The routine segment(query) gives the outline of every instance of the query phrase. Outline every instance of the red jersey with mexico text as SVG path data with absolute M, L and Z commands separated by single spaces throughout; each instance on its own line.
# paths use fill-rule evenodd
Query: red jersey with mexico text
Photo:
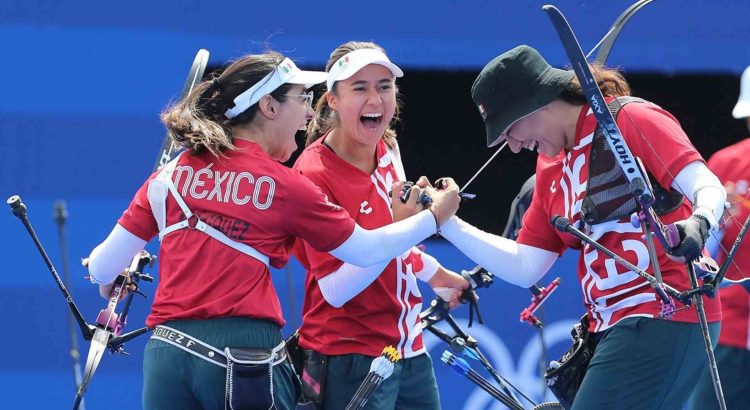
M 342 208 L 327 201 L 320 189 L 299 173 L 283 166 L 266 154 L 257 143 L 238 139 L 233 142 L 239 149 L 226 152 L 222 158 L 209 154 L 194 155 L 185 153 L 180 158 L 172 178 L 175 186 L 191 211 L 207 224 L 217 229 L 233 240 L 249 245 L 268 257 L 272 266 L 279 268 L 287 263 L 295 237 L 303 238 L 316 248 L 325 251 L 335 249 L 353 233 L 354 222 Z M 152 327 L 170 320 L 224 317 L 251 317 L 271 320 L 280 326 L 284 325 L 280 304 L 265 264 L 226 245 L 202 232 L 191 229 L 182 229 L 165 235 L 159 249 L 159 283 L 147 324 Z M 159 232 L 147 196 L 149 181 L 155 177 L 155 172 L 139 190 L 118 223 L 130 232 L 147 242 Z M 186 219 L 174 198 L 169 194 L 166 204 L 166 226 Z
M 326 302 L 316 281 L 338 269 L 344 263 L 328 253 L 316 251 L 306 242 L 297 241 L 296 254 L 308 272 L 306 280 L 306 295 L 303 310 L 303 323 L 300 329 L 300 343 L 304 348 L 313 349 L 328 355 L 355 353 L 377 357 L 385 346 L 394 345 L 404 358 L 409 358 L 424 352 L 419 314 L 422 306 L 422 298 L 413 272 L 421 270 L 421 257 L 411 251 L 406 258 L 400 257 L 392 260 L 374 282 L 340 308 L 335 308 Z M 392 223 L 390 192 L 392 184 L 399 180 L 392 156 L 383 140 L 378 143 L 376 150 L 378 165 L 372 174 L 368 175 L 338 156 L 329 148 L 322 144 L 324 136 L 305 148 L 294 167 L 319 185 L 330 201 L 340 205 L 347 210 L 360 226 L 366 229 L 375 229 Z
M 726 221 L 721 243 L 724 250 L 719 250 L 716 255 L 717 262 L 721 263 L 732 246 L 740 231 L 741 226 L 750 214 L 750 139 L 746 139 L 738 143 L 723 149 L 714 154 L 708 161 L 708 166 L 719 178 L 727 189 L 728 199 L 732 204 L 730 211 L 734 217 Z M 750 350 L 750 292 L 740 285 L 734 285 L 720 290 L 723 317 L 719 343 L 723 345 Z M 739 249 L 734 258 L 734 263 L 729 266 L 726 278 L 738 280 L 747 276 L 750 271 L 750 239 L 746 238 L 741 244 Z
M 581 208 L 587 185 L 591 144 L 597 123 L 588 105 L 582 108 L 575 131 L 575 146 L 553 158 L 539 157 L 537 164 L 537 180 L 532 203 L 523 220 L 517 242 L 551 251 L 561 253 L 567 248 L 580 250 L 578 276 L 590 322 L 590 331 L 595 332 L 605 330 L 624 318 L 633 316 L 658 317 L 660 310 L 659 298 L 645 280 L 605 255 L 569 234 L 557 231 L 549 222 L 554 215 L 566 216 L 578 229 L 583 229 Z M 675 118 L 655 105 L 644 103 L 633 103 L 623 107 L 617 118 L 617 122 L 633 155 L 642 159 L 646 168 L 661 186 L 670 187 L 674 176 L 689 163 L 702 160 Z M 634 227 L 627 216 L 619 220 L 601 223 L 586 228 L 590 237 L 640 268 L 652 274 L 653 270 L 641 228 Z M 660 243 L 655 239 L 660 268 L 665 282 L 680 290 L 687 290 L 690 286 L 685 264 L 670 261 Z M 665 224 L 688 218 L 691 214 L 690 204 L 685 200 L 679 208 L 660 217 Z M 706 311 L 709 322 L 721 320 L 719 301 L 715 299 L 706 299 Z M 697 322 L 696 312 L 692 308 L 678 311 L 672 320 L 687 322 Z

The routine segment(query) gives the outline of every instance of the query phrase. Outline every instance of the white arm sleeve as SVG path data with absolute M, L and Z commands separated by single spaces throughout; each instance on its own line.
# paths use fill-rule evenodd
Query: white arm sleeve
M 341 307 L 347 302 L 356 296 L 369 286 L 383 271 L 390 261 L 390 260 L 366 267 L 359 267 L 351 264 L 345 263 L 338 269 L 319 280 L 318 284 L 321 290 L 322 295 L 329 304 L 337 308 Z
M 342 306 L 360 293 L 376 280 L 378 276 L 382 273 L 391 260 L 366 267 L 359 267 L 349 263 L 345 263 L 335 271 L 327 275 L 318 281 L 319 286 L 323 297 L 329 304 L 337 308 Z M 437 260 L 433 257 L 420 251 L 416 248 L 412 248 L 403 254 L 402 257 L 407 257 L 412 251 L 417 253 L 422 257 L 423 266 L 420 271 L 414 272 L 416 277 L 426 282 L 432 278 L 440 266 Z
M 415 249 L 421 257 L 423 265 L 421 270 L 414 272 L 415 276 L 420 280 L 424 282 L 428 282 L 431 280 L 441 267 L 440 263 L 433 257 L 428 254 Z
M 513 284 L 526 288 L 535 284 L 551 267 L 558 257 L 557 253 L 535 247 L 524 245 L 508 239 L 482 231 L 454 216 L 441 226 L 442 235 L 473 261 L 502 279 Z
M 351 235 L 339 247 L 329 252 L 335 257 L 345 262 L 358 266 L 368 266 L 385 262 L 399 255 L 436 232 L 436 224 L 432 211 L 426 210 L 420 212 L 416 215 L 395 223 L 384 226 L 374 230 L 366 230 L 356 225 Z
M 106 239 L 90 253 L 88 267 L 90 276 L 97 284 L 111 284 L 120 273 L 129 266 L 134 256 L 144 248 L 147 242 L 126 230 L 125 228 L 117 224 Z
M 726 196 L 726 192 L 721 182 L 708 168 L 702 161 L 694 161 L 684 167 L 676 176 L 671 186 L 689 199 L 693 205 L 693 213 L 703 216 L 709 221 L 712 229 L 717 229 L 725 208 Z

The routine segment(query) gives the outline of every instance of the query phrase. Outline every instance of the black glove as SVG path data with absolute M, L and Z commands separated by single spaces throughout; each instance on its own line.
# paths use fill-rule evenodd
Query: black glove
M 710 225 L 707 219 L 700 215 L 691 215 L 688 219 L 676 222 L 674 224 L 678 230 L 680 237 L 680 243 L 676 246 L 671 248 L 667 251 L 670 255 L 678 257 L 684 257 L 686 261 L 690 262 L 698 258 L 701 254 L 703 248 L 708 238 Z

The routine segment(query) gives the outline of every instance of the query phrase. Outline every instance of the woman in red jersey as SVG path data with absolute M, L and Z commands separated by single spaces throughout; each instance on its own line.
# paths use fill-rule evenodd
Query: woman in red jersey
M 455 305 L 459 292 L 469 285 L 461 276 L 444 268 L 431 256 L 414 248 L 389 261 L 365 268 L 353 266 L 332 253 L 322 252 L 304 241 L 297 248 L 297 255 L 308 271 L 302 325 L 299 331 L 299 343 L 302 348 L 327 356 L 326 374 L 316 375 L 323 388 L 318 401 L 322 409 L 344 409 L 369 371 L 371 362 L 388 345 L 394 346 L 403 358 L 367 403 L 367 409 L 440 409 L 440 402 L 431 360 L 423 344 L 419 314 L 423 303 L 416 279 L 427 282 Z M 388 59 L 381 47 L 368 42 L 347 42 L 333 51 L 327 64 L 327 92 L 318 102 L 315 116 L 308 129 L 308 145 L 294 166 L 319 186 L 331 201 L 343 207 L 362 226 L 375 229 L 404 218 L 393 205 L 387 189 L 395 182 L 404 181 L 405 176 L 392 124 L 398 109 L 395 79 L 404 73 Z M 416 203 L 419 195 L 415 188 L 407 202 Z M 417 185 L 428 185 L 425 178 Z
M 537 282 L 568 247 L 580 251 L 578 277 L 582 290 L 591 337 L 599 342 L 571 408 L 577 409 L 679 409 L 687 399 L 707 361 L 694 307 L 677 311 L 670 320 L 662 320 L 660 300 L 649 283 L 604 254 L 568 234 L 557 231 L 550 222 L 554 215 L 562 215 L 588 235 L 641 269 L 654 272 L 641 228 L 632 225 L 629 218 L 635 210 L 626 178 L 624 188 L 617 178 L 622 173 L 615 162 L 609 167 L 600 166 L 605 154 L 613 155 L 597 129 L 597 122 L 573 72 L 551 67 L 533 47 L 519 46 L 495 58 L 483 68 L 472 88 L 472 97 L 485 122 L 488 147 L 506 140 L 513 153 L 526 149 L 539 151 L 535 190 L 516 242 L 483 232 L 454 217 L 442 227 L 443 235 L 469 257 L 499 277 L 525 288 Z M 690 287 L 684 260 L 692 261 L 699 256 L 710 229 L 715 229 L 722 214 L 726 194 L 719 180 L 710 172 L 673 115 L 650 102 L 618 99 L 631 94 L 626 80 L 616 71 L 594 66 L 593 71 L 607 103 L 618 109 L 617 122 L 633 155 L 641 159 L 655 186 L 670 200 L 661 200 L 654 206 L 664 223 L 674 223 L 680 231 L 680 244 L 666 251 L 657 241 L 656 256 L 665 283 L 684 291 Z M 714 343 L 721 317 L 719 300 L 706 298 L 706 310 Z M 602 181 L 616 181 L 606 187 Z M 679 263 L 668 256 L 684 259 Z
M 145 351 L 143 405 L 144 409 L 222 409 L 228 399 L 238 407 L 293 409 L 297 401 L 296 377 L 286 359 L 279 329 L 284 325 L 281 308 L 270 277 L 269 266 L 282 267 L 288 262 L 290 247 L 298 236 L 319 250 L 330 252 L 351 263 L 367 266 L 389 260 L 435 232 L 436 226 L 455 212 L 459 201 L 455 184 L 439 192 L 431 190 L 435 201 L 429 211 L 407 204 L 398 211 L 415 215 L 395 224 L 375 230 L 360 227 L 341 207 L 329 201 L 319 188 L 302 175 L 281 165 L 296 150 L 295 135 L 314 114 L 310 106 L 313 94 L 305 89 L 326 79 L 326 73 L 302 71 L 281 54 L 270 52 L 259 55 L 248 55 L 231 64 L 218 78 L 200 84 L 186 98 L 162 113 L 162 120 L 174 141 L 188 150 L 151 176 L 139 190 L 108 238 L 92 252 L 88 266 L 93 280 L 103 285 L 111 283 L 128 260 L 157 234 L 161 242 L 159 284 L 147 324 L 155 329 Z M 228 373 L 224 368 L 242 368 L 228 363 L 239 356 L 254 363 L 248 370 Z M 236 352 L 224 348 L 247 348 Z

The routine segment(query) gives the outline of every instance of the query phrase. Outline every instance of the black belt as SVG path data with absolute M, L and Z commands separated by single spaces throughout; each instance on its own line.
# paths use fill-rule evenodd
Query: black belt
M 225 352 L 211 345 L 178 330 L 162 325 L 157 325 L 150 338 L 170 344 L 198 357 L 218 366 L 227 368 L 227 358 Z M 286 352 L 284 340 L 278 345 L 271 349 L 272 355 L 269 363 L 275 365 L 286 359 Z

